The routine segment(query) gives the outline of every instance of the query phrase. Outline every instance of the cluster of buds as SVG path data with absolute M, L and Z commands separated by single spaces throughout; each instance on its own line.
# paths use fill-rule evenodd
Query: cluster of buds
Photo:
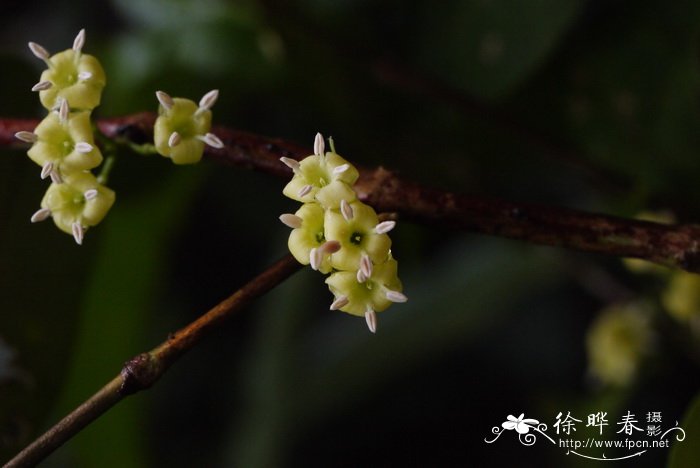
M 159 109 L 159 114 L 154 127 L 154 141 L 157 153 L 169 158 L 176 164 L 195 164 L 202 158 L 205 144 L 217 149 L 223 148 L 224 144 L 217 136 L 210 132 L 212 116 L 211 108 L 215 103 L 218 97 L 218 90 L 212 90 L 204 95 L 200 100 L 198 105 L 191 100 L 183 98 L 174 98 L 162 91 L 157 91 L 156 96 L 160 104 Z
M 326 283 L 335 297 L 329 309 L 342 311 L 358 316 L 364 316 L 371 332 L 376 332 L 377 322 L 376 313 L 385 310 L 394 302 L 404 302 L 408 299 L 402 292 L 402 285 L 397 275 L 397 263 L 390 252 L 391 240 L 387 234 L 395 227 L 395 222 L 391 220 L 380 222 L 374 209 L 358 200 L 353 186 L 359 175 L 356 168 L 336 153 L 332 140 L 330 140 L 331 152 L 325 152 L 325 143 L 322 135 L 317 134 L 314 144 L 314 154 L 300 161 L 284 157 L 280 160 L 293 171 L 294 175 L 282 192 L 288 197 L 304 204 L 295 214 L 282 214 L 279 219 L 292 229 L 288 243 L 291 253 L 299 262 L 325 274 L 329 274 Z
M 28 44 L 32 53 L 47 65 L 39 81 L 31 90 L 38 92 L 42 104 L 48 111 L 46 118 L 32 131 L 22 131 L 15 134 L 16 138 L 32 145 L 28 152 L 29 158 L 41 167 L 41 179 L 51 178 L 51 184 L 41 202 L 41 208 L 30 218 L 33 223 L 51 217 L 58 228 L 74 237 L 76 243 L 81 244 L 86 230 L 100 222 L 114 203 L 115 193 L 102 184 L 90 171 L 100 165 L 103 159 L 101 152 L 94 142 L 90 114 L 100 102 L 102 90 L 106 82 L 105 74 L 99 62 L 95 57 L 82 53 L 85 40 L 85 31 L 81 30 L 76 37 L 71 49 L 52 55 L 43 47 L 33 42 Z

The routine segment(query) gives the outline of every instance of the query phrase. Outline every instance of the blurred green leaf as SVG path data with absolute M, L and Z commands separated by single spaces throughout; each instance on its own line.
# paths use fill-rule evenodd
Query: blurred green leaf
M 676 438 L 679 432 L 674 431 L 669 434 L 672 446 L 669 456 L 667 468 L 688 468 L 700 465 L 700 444 L 697 443 L 700 438 L 700 392 L 693 400 L 686 411 L 682 421 L 679 426 L 685 431 L 685 440 L 679 442 Z

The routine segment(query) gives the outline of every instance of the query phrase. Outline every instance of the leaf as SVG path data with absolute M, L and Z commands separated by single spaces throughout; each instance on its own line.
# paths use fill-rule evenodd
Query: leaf
M 686 468 L 700 465 L 700 446 L 698 439 L 700 432 L 700 393 L 698 393 L 690 405 L 686 413 L 680 426 L 685 431 L 686 439 L 683 441 L 677 441 L 675 432 L 671 432 L 668 437 L 671 442 L 671 449 L 668 461 L 667 468 Z

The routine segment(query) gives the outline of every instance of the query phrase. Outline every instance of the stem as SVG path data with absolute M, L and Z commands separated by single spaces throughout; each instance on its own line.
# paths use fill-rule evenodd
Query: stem
M 473 195 L 465 195 L 426 187 L 398 176 L 393 172 L 380 167 L 374 169 L 360 168 L 360 177 L 355 186 L 359 199 L 373 206 L 378 212 L 395 212 L 399 217 L 432 226 L 447 226 L 467 231 L 517 239 L 536 244 L 554 246 L 621 257 L 633 257 L 693 272 L 700 273 L 700 225 L 665 225 L 551 206 L 510 202 Z M 279 139 L 270 138 L 224 127 L 217 127 L 212 131 L 225 143 L 222 149 L 206 148 L 204 157 L 217 163 L 253 169 L 286 179 L 292 177 L 292 171 L 278 160 L 282 156 L 299 159 L 313 153 L 310 149 Z M 98 128 L 106 137 L 141 144 L 152 140 L 152 131 L 155 118 L 154 113 L 141 113 L 123 117 L 98 121 Z M 0 119 L 0 144 L 14 141 L 14 132 L 34 127 L 38 121 L 16 121 Z
M 265 294 L 301 268 L 292 255 L 287 255 L 226 299 L 193 322 L 170 336 L 165 342 L 148 352 L 137 355 L 126 363 L 119 374 L 106 385 L 23 450 L 5 465 L 4 468 L 33 466 L 40 462 L 89 424 L 115 405 L 125 397 L 150 387 L 157 382 L 174 362 L 193 347 L 212 330 L 258 297 Z
M 98 183 L 103 184 L 101 185 L 106 185 L 108 181 L 109 175 L 116 161 L 116 157 L 113 155 L 111 155 L 106 158 L 104 163 L 97 178 Z

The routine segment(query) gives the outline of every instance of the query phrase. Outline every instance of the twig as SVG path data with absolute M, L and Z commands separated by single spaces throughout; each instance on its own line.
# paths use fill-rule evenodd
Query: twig
M 621 257 L 633 257 L 693 272 L 700 272 L 700 225 L 668 225 L 622 218 L 551 206 L 510 202 L 472 195 L 465 195 L 426 187 L 407 180 L 388 170 L 380 167 L 374 169 L 360 168 L 360 177 L 355 187 L 359 198 L 381 212 L 392 212 L 403 218 L 423 224 L 447 226 L 459 229 L 521 240 L 537 244 L 554 246 Z M 291 169 L 278 161 L 281 156 L 299 159 L 311 153 L 311 150 L 281 139 L 270 138 L 224 127 L 218 127 L 213 130 L 226 146 L 221 149 L 207 148 L 205 156 L 214 162 L 253 169 L 287 179 L 291 177 Z M 152 113 L 142 113 L 123 117 L 98 121 L 98 127 L 107 137 L 138 144 L 152 141 L 152 130 L 155 117 Z M 14 141 L 8 132 L 33 129 L 37 121 L 0 120 L 0 144 Z
M 36 440 L 6 464 L 3 468 L 34 466 L 125 397 L 152 386 L 178 358 L 196 345 L 204 336 L 253 300 L 269 291 L 301 268 L 293 257 L 287 255 L 226 299 L 196 320 L 172 335 L 162 344 L 148 352 L 137 355 L 125 364 L 119 375 Z

